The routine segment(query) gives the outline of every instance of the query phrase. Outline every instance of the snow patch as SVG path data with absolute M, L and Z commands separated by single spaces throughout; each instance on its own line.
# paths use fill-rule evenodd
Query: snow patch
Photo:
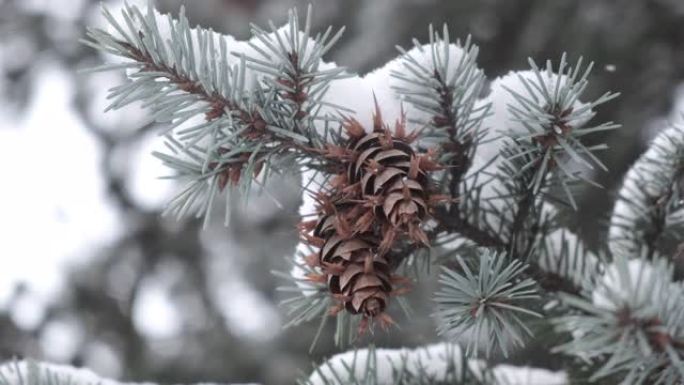
M 592 302 L 599 308 L 610 310 L 617 310 L 628 304 L 634 303 L 640 305 L 646 305 L 650 304 L 652 299 L 659 293 L 659 281 L 665 279 L 650 263 L 642 259 L 634 259 L 627 261 L 620 259 L 609 265 L 608 265 L 596 288 L 592 293 Z
M 377 381 L 377 385 L 392 385 L 396 383 L 394 378 L 397 369 L 404 369 L 406 374 L 426 376 L 437 382 L 448 380 L 447 376 L 455 369 L 460 373 L 463 360 L 461 351 L 457 344 L 443 343 L 439 343 L 413 349 L 406 348 L 396 349 L 375 349 L 375 359 L 374 364 Z M 350 380 L 353 384 L 364 379 L 368 369 L 369 357 L 372 353 L 369 349 L 360 349 L 335 355 L 321 365 L 310 376 L 307 384 L 314 385 L 341 385 L 348 382 L 339 382 Z M 495 385 L 567 385 L 567 374 L 529 367 L 517 367 L 509 365 L 498 365 L 492 369 Z M 468 369 L 481 379 L 484 363 L 478 360 L 467 360 Z
M 498 365 L 493 370 L 497 385 L 564 385 L 568 384 L 568 380 L 567 375 L 563 372 L 555 372 L 543 369 L 528 367 L 518 367 L 510 365 Z
M 643 213 L 649 211 L 658 200 L 668 195 L 670 184 L 677 176 L 681 178 L 682 166 L 684 162 L 684 125 L 674 125 L 659 134 L 653 141 L 650 147 L 636 162 L 626 174 L 613 210 L 609 232 L 609 247 L 614 254 L 632 257 L 638 256 L 643 243 L 644 233 L 652 226 L 649 217 Z M 684 218 L 684 210 L 679 210 L 669 214 L 666 225 L 672 222 L 676 223 Z

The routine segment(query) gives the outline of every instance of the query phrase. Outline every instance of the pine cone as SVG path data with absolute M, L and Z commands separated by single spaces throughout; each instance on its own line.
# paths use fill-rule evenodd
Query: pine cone
M 351 146 L 358 156 L 348 167 L 348 178 L 350 183 L 360 183 L 363 198 L 376 203 L 375 212 L 379 222 L 383 225 L 382 250 L 388 251 L 398 233 L 406 233 L 413 242 L 428 245 L 429 241 L 420 226 L 428 215 L 429 209 L 429 179 L 422 167 L 429 163 L 427 158 L 417 156 L 409 144 L 400 138 L 392 137 L 388 130 L 364 135 Z
M 377 242 L 372 233 L 356 234 L 346 237 L 338 234 L 334 222 L 342 217 L 330 215 L 320 220 L 313 235 L 326 240 L 319 253 L 320 263 L 328 275 L 328 286 L 331 293 L 340 299 L 346 310 L 353 314 L 362 314 L 366 317 L 375 317 L 380 315 L 386 308 L 392 287 L 390 277 L 390 269 L 388 261 L 377 252 Z
M 318 258 L 310 258 L 324 271 L 324 276 L 315 279 L 327 281 L 330 293 L 340 302 L 333 312 L 345 309 L 350 313 L 363 315 L 362 332 L 369 319 L 378 318 L 384 326 L 393 321 L 384 313 L 391 295 L 399 291 L 392 286 L 399 279 L 391 274 L 399 263 L 395 259 L 398 235 L 406 234 L 413 244 L 428 245 L 428 237 L 420 227 L 429 214 L 430 205 L 438 200 L 430 193 L 428 172 L 439 168 L 427 155 L 417 155 L 409 143 L 413 139 L 404 135 L 404 120 L 398 122 L 393 135 L 382 122 L 380 112 L 375 112 L 373 133 L 367 133 L 356 120 L 350 119 L 346 122 L 345 127 L 350 138 L 346 148 L 329 146 L 327 157 L 337 160 L 344 172 L 334 176 L 326 192 L 319 194 L 319 219 L 303 227 L 303 236 L 319 249 Z

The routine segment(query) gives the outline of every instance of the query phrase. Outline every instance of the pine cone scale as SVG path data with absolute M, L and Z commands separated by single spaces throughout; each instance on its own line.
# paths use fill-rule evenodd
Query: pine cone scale
M 393 159 L 399 159 L 395 161 L 408 160 L 410 156 L 409 154 L 403 151 L 396 149 L 392 149 L 390 150 L 385 150 L 381 151 L 374 156 L 374 160 L 382 164 L 385 164 L 382 162 L 386 161 L 388 162 Z

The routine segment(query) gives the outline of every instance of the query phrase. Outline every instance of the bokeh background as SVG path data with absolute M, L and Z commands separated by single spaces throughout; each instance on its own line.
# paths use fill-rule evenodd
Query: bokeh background
M 296 214 L 300 199 L 291 176 L 271 180 L 272 196 L 252 196 L 247 205 L 235 204 L 229 228 L 216 224 L 203 232 L 196 220 L 175 221 L 159 215 L 175 186 L 156 178 L 167 173 L 149 153 L 161 144 L 157 134 L 163 127 L 152 123 L 138 105 L 104 114 L 107 89 L 123 81 L 120 73 L 83 74 L 78 70 L 99 64 L 103 57 L 80 43 L 86 25 L 103 25 L 97 0 L 0 0 L 0 359 L 25 356 L 90 368 L 103 375 L 131 381 L 190 382 L 258 382 L 266 384 L 292 384 L 300 371 L 309 371 L 312 362 L 336 351 L 325 335 L 312 354 L 307 353 L 317 324 L 282 331 L 285 318 L 277 303 L 281 299 L 271 270 L 287 269 L 286 258 L 294 250 Z M 321 29 L 331 25 L 348 27 L 344 37 L 327 58 L 363 74 L 397 55 L 394 45 L 410 46 L 413 36 L 426 41 L 428 24 L 449 23 L 452 36 L 472 36 L 481 49 L 480 64 L 491 78 L 526 67 L 526 57 L 558 59 L 565 50 L 573 60 L 581 55 L 597 63 L 588 93 L 592 97 L 611 89 L 623 95 L 602 109 L 598 118 L 623 123 L 623 128 L 597 140 L 607 140 L 611 149 L 601 155 L 612 171 L 594 175 L 607 189 L 582 189 L 579 213 L 568 213 L 568 222 L 593 248 L 600 247 L 617 183 L 650 138 L 684 109 L 684 23 L 684 3 L 680 0 L 306 0 L 157 0 L 161 11 L 175 13 L 184 2 L 191 22 L 245 39 L 250 21 L 264 26 L 269 19 L 282 24 L 288 7 L 314 5 L 314 25 Z M 402 321 L 402 328 L 375 337 L 382 346 L 416 346 L 437 340 L 430 316 L 430 279 L 410 294 L 416 316 Z M 535 353 L 533 347 L 514 356 L 514 362 L 554 367 L 553 359 Z M 103 2 L 116 8 L 118 0 Z

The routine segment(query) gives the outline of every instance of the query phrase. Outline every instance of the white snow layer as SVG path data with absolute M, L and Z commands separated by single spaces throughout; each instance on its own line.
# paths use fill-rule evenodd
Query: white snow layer
M 672 181 L 681 170 L 684 159 L 684 125 L 674 125 L 657 135 L 648 150 L 640 157 L 627 173 L 625 177 L 613 210 L 609 232 L 609 248 L 615 254 L 619 254 L 629 257 L 636 257 L 643 242 L 644 231 L 648 230 L 640 221 L 647 221 L 647 214 L 655 201 L 666 195 Z M 676 213 L 671 213 L 669 220 L 675 221 L 684 219 L 684 209 Z
M 503 211 L 507 207 L 514 207 L 510 201 L 514 197 L 500 198 L 503 192 L 501 184 L 496 179 L 510 177 L 502 175 L 500 169 L 503 160 L 500 155 L 505 146 L 506 142 L 512 138 L 529 135 L 530 131 L 519 120 L 511 110 L 511 105 L 523 111 L 530 108 L 522 105 L 514 96 L 513 92 L 532 100 L 542 109 L 546 108 L 546 101 L 537 87 L 529 87 L 525 85 L 525 80 L 528 84 L 540 84 L 535 72 L 531 70 L 524 71 L 512 71 L 505 75 L 497 78 L 491 83 L 490 91 L 486 98 L 478 102 L 480 106 L 491 102 L 490 114 L 485 117 L 482 124 L 482 129 L 485 134 L 476 151 L 464 185 L 466 192 L 476 186 L 482 185 L 480 194 L 482 203 L 489 205 L 498 212 Z M 546 87 L 553 90 L 558 83 L 562 87 L 567 81 L 567 76 L 562 75 L 559 82 L 559 74 L 553 73 L 549 76 L 545 71 L 540 76 Z M 593 116 L 593 112 L 589 110 L 571 119 L 569 123 L 574 127 L 581 127 Z M 490 213 L 485 213 L 483 218 L 495 228 L 499 227 L 500 221 L 499 217 Z M 577 111 L 586 105 L 578 100 L 573 103 L 573 109 Z M 485 170 L 476 180 L 471 176 L 479 172 Z M 541 122 L 536 130 L 543 131 Z M 509 209 L 507 215 L 514 215 Z M 493 179 L 494 174 L 497 178 Z
M 378 385 L 393 385 L 392 374 L 393 367 L 404 362 L 407 370 L 414 374 L 419 372 L 431 376 L 436 380 L 444 380 L 448 367 L 461 365 L 460 349 L 454 345 L 441 343 L 414 349 L 376 349 Z M 47 384 L 96 385 L 156 385 L 149 382 L 121 382 L 101 377 L 89 369 L 29 361 L 11 361 L 0 365 L 0 375 L 3 385 L 20 385 L 29 383 L 33 385 Z M 368 349 L 355 352 L 351 351 L 334 356 L 323 365 L 309 379 L 310 385 L 321 385 L 342 384 L 338 379 L 348 379 L 348 367 L 356 370 L 354 379 L 362 380 L 366 368 L 365 363 L 368 357 Z M 566 373 L 528 367 L 519 367 L 508 365 L 498 365 L 493 369 L 494 385 L 567 385 Z M 472 360 L 468 364 L 471 370 L 477 373 L 481 372 L 482 363 Z M 200 381 L 197 385 L 210 385 Z M 333 373 L 338 372 L 339 378 Z
M 540 84 L 535 72 L 531 70 L 512 71 L 505 75 L 497 78 L 492 82 L 489 93 L 485 101 L 491 103 L 491 114 L 486 117 L 483 122 L 483 128 L 487 134 L 484 139 L 486 143 L 478 147 L 477 155 L 483 162 L 490 160 L 499 154 L 505 141 L 501 140 L 502 137 L 516 137 L 529 135 L 530 131 L 519 121 L 511 110 L 510 105 L 522 110 L 529 109 L 520 103 L 512 92 L 524 96 L 530 100 L 534 100 L 536 105 L 542 109 L 547 108 L 546 101 L 537 87 L 528 87 L 524 84 Z M 562 87 L 567 81 L 567 76 L 561 76 L 560 80 L 555 72 L 550 76 L 545 72 L 540 76 L 546 88 L 553 89 L 558 82 Z M 588 112 L 584 113 L 569 121 L 570 125 L 574 127 L 582 127 L 592 115 L 591 109 Z M 579 110 L 586 105 L 577 99 L 573 105 L 573 110 Z M 535 129 L 542 131 L 543 127 L 540 122 L 537 127 L 528 122 Z
M 608 265 L 596 288 L 592 293 L 592 301 L 597 307 L 608 310 L 617 310 L 628 304 L 634 304 L 638 306 L 648 306 L 656 296 L 660 294 L 660 287 L 666 284 L 667 278 L 650 263 L 642 259 L 632 259 L 627 261 L 623 258 L 619 258 L 613 263 Z
M 414 107 L 410 104 L 402 101 L 401 97 L 395 89 L 399 87 L 408 91 L 423 91 L 418 86 L 394 77 L 392 73 L 406 73 L 406 63 L 409 58 L 428 70 L 435 67 L 431 53 L 431 47 L 428 43 L 411 49 L 405 55 L 398 55 L 383 66 L 362 76 L 355 76 L 333 82 L 325 100 L 330 103 L 354 110 L 354 116 L 369 132 L 372 127 L 372 117 L 375 112 L 375 99 L 380 107 L 384 122 L 393 128 L 395 122 L 402 118 L 402 110 L 409 119 L 424 120 L 427 113 Z M 455 76 L 456 65 L 462 59 L 465 52 L 463 48 L 451 43 L 448 50 L 449 54 L 448 62 L 453 64 L 449 66 L 450 71 L 447 76 Z M 423 128 L 416 125 L 409 125 L 406 131 Z
M 150 385 L 157 385 L 150 382 L 121 382 L 110 379 L 100 377 L 94 372 L 85 368 L 76 368 L 64 365 L 59 365 L 47 363 L 40 363 L 32 361 L 10 361 L 0 365 L 0 382 L 4 385 L 41 385 L 45 384 L 58 385 Z M 214 385 L 211 383 L 204 383 L 200 382 L 195 385 Z
M 559 228 L 548 235 L 544 240 L 544 248 L 540 250 L 540 257 L 539 264 L 542 269 L 552 272 L 571 279 L 576 284 L 580 285 L 591 278 L 586 273 L 595 272 L 599 263 L 599 257 L 594 253 L 587 249 L 581 239 L 574 233 L 564 228 Z M 543 208 L 551 208 L 548 204 Z
M 403 368 L 407 373 L 427 375 L 437 381 L 445 381 L 449 370 L 454 367 L 459 368 L 462 362 L 461 351 L 457 345 L 448 343 L 438 343 L 414 349 L 375 349 L 375 371 L 377 375 L 378 385 L 394 385 L 393 373 L 396 369 Z M 368 358 L 370 353 L 367 348 L 335 355 L 318 367 L 309 378 L 309 384 L 316 385 L 345 384 L 339 380 L 345 381 L 351 379 L 362 380 L 366 374 Z M 499 365 L 493 369 L 495 385 L 563 385 L 567 383 L 567 379 L 564 373 L 526 367 L 516 367 L 508 365 Z M 482 362 L 475 360 L 468 360 L 468 367 L 475 373 L 481 373 L 482 367 Z
M 548 108 L 546 100 L 540 90 L 544 87 L 553 91 L 558 83 L 561 89 L 568 81 L 567 76 L 563 75 L 559 78 L 558 74 L 552 72 L 550 76 L 545 72 L 541 73 L 542 85 L 535 71 L 531 70 L 524 71 L 511 71 L 507 74 L 494 80 L 491 85 L 490 99 L 492 103 L 493 113 L 488 120 L 490 127 L 494 127 L 494 131 L 514 137 L 528 135 L 529 131 L 522 122 L 516 120 L 509 106 L 515 106 L 524 111 L 528 109 L 516 99 L 512 91 L 527 98 L 543 109 Z M 568 123 L 573 127 L 579 127 L 585 124 L 591 116 L 591 110 L 571 119 Z M 573 103 L 573 110 L 577 111 L 586 105 L 578 100 Z M 524 84 L 535 84 L 541 87 L 528 87 Z M 536 128 L 541 131 L 543 128 L 541 122 Z
M 6 362 L 0 366 L 0 374 L 6 378 L 7 383 L 2 385 L 20 385 L 30 383 L 26 380 L 37 373 L 42 381 L 30 382 L 32 385 L 36 385 L 48 382 L 48 377 L 52 378 L 53 376 L 59 380 L 52 383 L 80 385 L 118 385 L 119 383 L 113 380 L 100 378 L 99 376 L 89 369 L 79 369 L 64 365 L 60 365 L 44 363 L 39 363 L 31 361 L 18 361 L 14 362 Z
M 496 366 L 493 370 L 497 385 L 563 385 L 568 384 L 568 379 L 566 374 L 562 372 L 554 372 L 549 370 L 530 367 L 526 366 L 520 367 L 504 364 Z

